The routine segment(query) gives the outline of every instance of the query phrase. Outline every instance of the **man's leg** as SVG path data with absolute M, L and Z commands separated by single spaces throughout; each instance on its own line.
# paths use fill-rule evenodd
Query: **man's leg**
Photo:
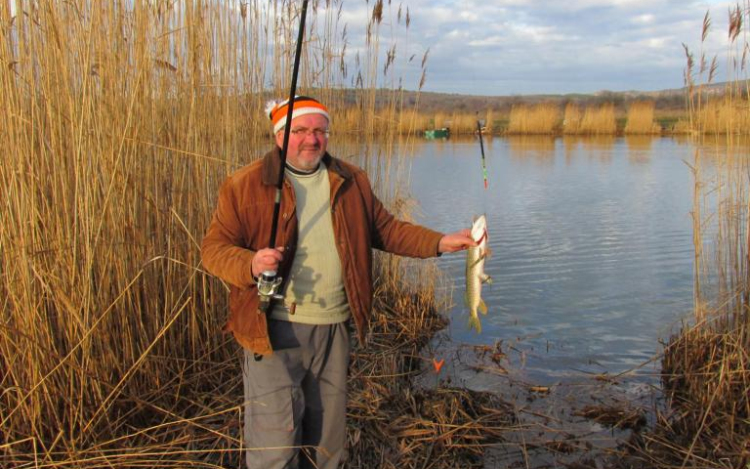
M 306 350 L 314 350 L 314 354 L 305 356 L 305 362 L 310 363 L 309 370 L 301 384 L 305 395 L 305 406 L 302 443 L 306 448 L 300 459 L 300 468 L 336 469 L 344 454 L 346 435 L 347 376 L 350 347 L 347 322 L 328 326 L 316 326 L 310 338 L 311 346 Z
M 244 444 L 246 448 L 246 464 L 248 469 L 297 469 L 302 432 L 302 418 L 305 406 L 303 393 L 300 385 L 305 374 L 299 340 L 291 323 L 271 320 L 268 325 L 274 350 L 272 354 L 256 361 L 252 352 L 244 351 L 243 370 L 243 377 L 245 404 Z

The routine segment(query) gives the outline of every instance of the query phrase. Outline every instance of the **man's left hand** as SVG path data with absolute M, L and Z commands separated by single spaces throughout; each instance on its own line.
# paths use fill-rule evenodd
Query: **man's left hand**
M 449 253 L 469 249 L 467 248 L 478 246 L 471 236 L 471 229 L 465 229 L 457 232 L 444 235 L 439 241 L 438 250 L 439 253 Z

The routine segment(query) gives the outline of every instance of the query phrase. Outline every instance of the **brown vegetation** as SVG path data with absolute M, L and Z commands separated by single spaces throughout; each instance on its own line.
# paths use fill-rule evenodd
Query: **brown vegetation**
M 262 109 L 268 96 L 285 98 L 293 39 L 299 13 L 294 3 L 229 5 L 225 2 L 119 1 L 15 2 L 20 9 L 12 15 L 8 2 L 0 2 L 1 45 L 0 101 L 6 117 L 0 130 L 5 156 L 0 167 L 0 254 L 2 258 L 0 344 L 0 466 L 97 467 L 197 467 L 236 466 L 241 452 L 241 383 L 237 345 L 221 332 L 227 308 L 225 286 L 200 269 L 199 242 L 208 223 L 220 183 L 228 173 L 262 154 L 270 145 L 268 121 Z M 399 92 L 380 90 L 375 78 L 392 64 L 378 64 L 379 30 L 384 1 L 372 4 L 367 51 L 360 51 L 356 103 L 333 131 L 357 133 L 356 149 L 349 151 L 345 140 L 333 139 L 331 150 L 346 155 L 365 153 L 360 163 L 370 171 L 378 191 L 398 211 L 398 185 L 389 180 L 389 167 L 400 163 L 392 156 L 403 99 Z M 334 8 L 318 11 L 313 3 L 307 24 L 318 33 L 307 40 L 298 92 L 314 91 L 339 116 L 350 93 L 342 91 L 345 34 Z M 385 257 L 379 279 L 380 308 L 412 308 L 410 316 L 426 322 L 431 291 L 417 298 Z M 380 345 L 376 334 L 377 377 L 360 364 L 356 377 L 376 387 L 378 377 L 397 374 L 396 339 Z M 388 328 L 403 340 L 413 325 L 388 320 Z M 403 28 L 409 13 L 388 13 Z
M 654 103 L 651 101 L 636 101 L 631 104 L 628 110 L 627 123 L 624 132 L 627 134 L 656 134 L 661 133 L 661 128 L 654 122 Z
M 704 17 L 701 38 L 701 43 L 697 61 L 695 56 L 684 43 L 683 46 L 687 61 L 684 73 L 687 93 L 687 104 L 690 130 L 695 133 L 704 134 L 746 134 L 750 132 L 750 81 L 739 77 L 746 71 L 748 46 L 747 37 L 745 30 L 748 18 L 748 2 L 744 0 L 742 6 L 738 5 L 729 12 L 728 46 L 726 59 L 731 80 L 721 86 L 713 85 L 719 65 L 717 56 L 708 57 L 704 49 L 711 27 L 711 19 L 708 11 Z
M 523 126 L 518 120 L 513 128 L 517 130 L 510 131 L 511 115 L 521 109 L 530 110 L 545 107 L 559 117 L 552 126 L 553 132 L 546 130 L 551 126 L 546 123 L 546 118 L 537 123 L 530 123 L 530 133 L 571 133 L 576 134 L 580 132 L 569 122 L 580 122 L 586 109 L 598 109 L 611 104 L 617 123 L 616 132 L 621 133 L 626 125 L 618 123 L 628 121 L 633 103 L 652 103 L 656 131 L 672 132 L 675 124 L 686 117 L 685 104 L 685 92 L 681 90 L 668 90 L 663 92 L 645 93 L 641 94 L 605 92 L 588 95 L 501 96 L 476 96 L 421 92 L 417 93 L 405 91 L 403 100 L 405 104 L 419 102 L 419 112 L 406 108 L 405 112 L 415 112 L 400 120 L 416 122 L 415 130 L 419 133 L 425 130 L 439 128 L 447 126 L 452 128 L 453 133 L 473 133 L 475 128 L 458 124 L 454 130 L 453 122 L 476 122 L 477 117 L 484 122 L 488 132 L 497 135 L 508 133 L 519 133 L 518 128 Z M 582 115 L 569 120 L 566 114 L 576 108 Z M 609 120 L 604 127 L 611 128 Z M 543 132 L 536 130 L 541 124 Z M 560 117 L 561 112 L 563 117 L 561 122 Z
M 691 166 L 695 179 L 695 188 L 693 213 L 695 254 L 695 324 L 685 328 L 669 340 L 663 359 L 663 386 L 669 401 L 668 413 L 659 415 L 656 428 L 634 443 L 635 452 L 645 467 L 745 467 L 750 463 L 750 426 L 750 355 L 750 245 L 748 241 L 748 223 L 750 204 L 747 180 L 750 169 L 745 146 L 734 146 L 733 134 L 746 132 L 748 128 L 735 126 L 747 116 L 745 95 L 730 91 L 741 87 L 740 82 L 730 84 L 722 99 L 707 99 L 702 85 L 694 85 L 694 58 L 689 52 L 685 78 L 690 87 L 689 104 L 691 130 L 703 140 L 705 132 L 720 134 L 726 137 L 727 154 L 718 159 L 710 177 L 703 174 L 701 149 L 696 150 Z M 733 52 L 743 24 L 747 19 L 749 4 L 730 10 L 730 64 L 744 71 L 746 56 L 737 62 Z M 701 52 L 698 76 L 707 73 L 710 81 L 716 68 L 716 58 L 709 62 Z M 710 16 L 705 14 L 702 37 L 704 42 L 710 29 Z M 748 46 L 745 38 L 736 48 L 745 51 Z M 711 233 L 711 244 L 703 239 Z M 710 251 L 703 248 L 708 245 L 716 246 Z
M 551 134 L 555 132 L 559 123 L 559 109 L 557 105 L 550 103 L 542 103 L 535 105 L 524 105 L 520 104 L 513 107 L 510 114 L 509 123 L 507 133 L 512 134 Z
M 404 288 L 403 282 L 394 277 L 391 283 L 379 285 L 381 294 L 376 302 L 371 345 L 355 354 L 350 370 L 353 385 L 349 405 L 350 430 L 349 434 L 350 454 L 347 468 L 421 468 L 428 465 L 437 469 L 455 467 L 484 468 L 483 453 L 488 445 L 502 441 L 504 433 L 511 429 L 514 421 L 514 410 L 495 394 L 458 389 L 436 380 L 435 388 L 414 387 L 411 379 L 432 365 L 419 353 L 435 332 L 445 326 L 445 320 L 440 316 L 434 288 L 436 277 L 431 275 L 428 283 Z M 400 261 L 392 257 L 389 269 L 401 270 Z
M 580 133 L 590 135 L 615 134 L 617 131 L 617 127 L 614 109 L 614 105 L 610 103 L 606 103 L 599 107 L 587 107 L 584 112 L 583 116 L 578 127 Z

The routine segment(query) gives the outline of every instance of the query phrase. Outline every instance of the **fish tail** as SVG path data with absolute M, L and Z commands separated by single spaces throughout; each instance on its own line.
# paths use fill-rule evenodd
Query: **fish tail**
M 478 316 L 473 316 L 473 315 L 469 317 L 468 323 L 468 327 L 471 328 L 475 329 L 478 334 L 482 333 L 481 332 L 481 324 Z

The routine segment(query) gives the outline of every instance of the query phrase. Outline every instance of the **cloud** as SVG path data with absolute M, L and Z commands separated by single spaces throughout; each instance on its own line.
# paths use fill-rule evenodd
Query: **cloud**
M 404 57 L 415 55 L 419 60 L 399 64 L 405 87 L 415 90 L 422 72 L 420 59 L 429 48 L 426 90 L 478 94 L 509 94 L 594 92 L 600 90 L 653 90 L 681 87 L 685 59 L 682 43 L 697 51 L 701 48 L 700 38 L 703 15 L 710 9 L 713 21 L 712 32 L 702 49 L 710 56 L 726 52 L 727 11 L 734 3 L 726 1 L 662 0 L 567 0 L 563 2 L 546 2 L 543 9 L 537 0 L 404 0 L 403 11 L 408 6 L 411 22 L 408 32 L 398 34 L 394 9 L 381 28 L 384 44 L 398 43 L 398 51 Z M 362 35 L 368 17 L 364 7 L 345 4 L 343 15 L 345 20 L 355 25 L 349 27 L 350 50 L 357 50 L 357 34 Z

